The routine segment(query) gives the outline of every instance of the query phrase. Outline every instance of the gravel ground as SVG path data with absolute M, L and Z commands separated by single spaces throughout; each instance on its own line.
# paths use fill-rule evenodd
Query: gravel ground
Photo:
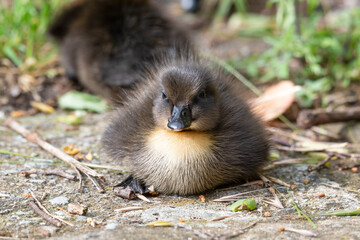
M 35 157 L 29 158 L 0 153 L 0 238 L 40 238 L 50 236 L 61 239 L 146 239 L 226 239 L 231 238 L 254 239 L 296 239 L 309 238 L 303 235 L 287 231 L 279 232 L 280 227 L 307 230 L 316 234 L 319 239 L 360 239 L 360 217 L 320 217 L 315 214 L 326 211 L 344 209 L 356 209 L 360 207 L 359 190 L 360 186 L 359 173 L 328 168 L 308 173 L 305 165 L 280 167 L 266 174 L 278 178 L 288 183 L 296 185 L 296 189 L 292 190 L 281 186 L 275 185 L 288 201 L 280 197 L 285 209 L 278 209 L 263 202 L 263 198 L 272 198 L 271 192 L 266 188 L 252 186 L 246 187 L 237 186 L 210 191 L 204 194 L 206 201 L 201 201 L 198 196 L 183 197 L 159 195 L 155 197 L 149 197 L 150 203 L 139 200 L 125 200 L 114 195 L 110 187 L 126 176 L 126 164 L 112 163 L 101 150 L 100 144 L 101 133 L 106 125 L 105 119 L 109 119 L 109 113 L 101 114 L 88 114 L 85 122 L 78 128 L 70 127 L 56 121 L 57 116 L 67 114 L 59 111 L 51 115 L 38 114 L 34 116 L 17 119 L 27 128 L 38 132 L 50 143 L 60 148 L 73 143 L 85 154 L 90 150 L 99 156 L 92 163 L 107 165 L 116 165 L 124 170 L 124 174 L 112 171 L 98 170 L 106 176 L 105 193 L 100 194 L 87 179 L 82 193 L 77 190 L 78 182 L 73 181 L 56 176 L 46 176 L 41 172 L 48 169 L 61 169 L 66 172 L 74 174 L 69 166 L 54 160 L 55 158 L 34 144 L 27 142 L 24 138 L 0 125 L 0 149 Z M 251 212 L 243 212 L 236 216 L 218 221 L 208 221 L 220 217 L 234 215 L 229 209 L 230 204 L 211 201 L 223 196 L 254 190 L 259 191 L 245 194 L 244 198 L 254 198 L 258 205 L 257 209 Z M 46 222 L 29 207 L 29 199 L 23 195 L 32 191 L 40 198 L 46 193 L 42 203 L 52 213 L 72 223 L 74 227 L 69 226 L 55 227 Z M 89 206 L 86 216 L 69 216 L 57 207 L 67 209 L 68 203 L 80 203 Z M 295 202 L 304 212 L 310 216 L 316 225 L 316 229 L 288 203 Z M 154 221 L 168 221 L 174 225 L 170 227 L 151 227 L 145 225 Z M 117 209 L 132 206 L 143 206 L 144 210 L 122 212 Z M 21 177 L 18 173 L 36 168 L 37 172 L 27 177 Z M 319 198 L 314 195 L 325 192 L 325 197 Z M 87 222 L 88 218 L 95 222 L 95 227 Z M 310 182 L 305 185 L 304 180 Z

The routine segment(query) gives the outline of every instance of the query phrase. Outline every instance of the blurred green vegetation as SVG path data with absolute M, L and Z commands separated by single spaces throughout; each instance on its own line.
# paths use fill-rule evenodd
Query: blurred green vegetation
M 275 15 L 264 15 L 247 12 L 247 2 L 253 0 L 220 0 L 213 19 L 224 19 L 228 17 L 228 24 L 233 25 L 240 21 L 247 26 L 236 31 L 238 36 L 264 39 L 269 45 L 269 49 L 258 55 L 252 55 L 245 59 L 236 58 L 230 59 L 227 63 L 243 72 L 252 79 L 258 79 L 264 82 L 279 79 L 290 79 L 305 87 L 297 94 L 303 106 L 310 106 L 318 93 L 325 93 L 337 86 L 347 87 L 351 82 L 360 80 L 360 9 L 356 8 L 333 11 L 322 8 L 321 0 L 268 0 L 267 5 L 275 10 Z M 0 57 L 5 57 L 9 59 L 24 71 L 36 67 L 36 63 L 44 62 L 55 56 L 56 50 L 46 38 L 46 30 L 49 23 L 55 14 L 68 0 L 4 0 L 5 5 L 0 6 Z M 296 14 L 297 4 L 305 3 L 306 9 L 302 9 L 301 15 Z
M 17 67 L 25 67 L 34 66 L 37 62 L 45 60 L 53 56 L 56 52 L 54 48 L 50 46 L 46 38 L 46 31 L 49 23 L 53 17 L 56 10 L 67 1 L 61 0 L 10 0 L 8 1 L 2 1 L 3 5 L 0 5 L 0 57 L 5 57 L 11 60 Z
M 268 0 L 268 7 L 276 7 L 276 13 L 274 17 L 268 16 L 265 24 L 258 28 L 260 23 L 264 22 L 263 15 L 252 16 L 251 21 L 257 22 L 255 29 L 250 23 L 248 28 L 240 30 L 238 34 L 242 36 L 261 37 L 269 44 L 270 48 L 258 56 L 251 56 L 246 59 L 233 58 L 227 62 L 234 67 L 246 73 L 250 78 L 265 81 L 277 79 L 290 79 L 305 87 L 297 94 L 303 106 L 310 106 L 318 93 L 325 93 L 336 86 L 348 87 L 351 82 L 360 80 L 360 8 L 345 9 L 341 11 L 332 11 L 324 8 L 319 0 Z M 244 8 L 244 0 L 228 0 L 219 2 L 217 17 L 224 17 L 229 13 L 232 4 L 236 12 L 230 16 L 229 21 L 237 16 L 244 20 L 249 19 L 249 15 Z M 306 7 L 301 14 L 296 15 L 297 5 L 306 2 Z M 255 19 L 259 16 L 259 21 Z

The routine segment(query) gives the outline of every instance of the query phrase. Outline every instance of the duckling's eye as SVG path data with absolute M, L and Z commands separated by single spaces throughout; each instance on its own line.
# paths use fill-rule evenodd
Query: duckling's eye
M 168 98 L 168 97 L 165 92 L 162 92 L 162 99 L 167 100 Z
M 206 93 L 204 89 L 203 92 L 202 90 L 198 96 L 201 100 L 202 99 L 206 98 Z

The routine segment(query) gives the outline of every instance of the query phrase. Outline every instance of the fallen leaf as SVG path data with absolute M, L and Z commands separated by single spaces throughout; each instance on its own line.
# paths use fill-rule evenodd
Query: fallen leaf
M 22 198 L 30 198 L 31 196 L 31 194 L 29 193 L 24 193 L 23 195 L 22 193 Z
M 264 217 L 271 217 L 271 216 L 270 212 L 265 212 L 264 215 Z
M 254 100 L 250 102 L 253 112 L 265 121 L 270 121 L 276 118 L 282 114 L 291 106 L 295 99 L 295 93 L 302 88 L 299 86 L 295 86 L 293 82 L 289 81 L 283 81 L 267 88 L 263 95 Z
M 64 116 L 58 116 L 56 119 L 57 121 L 71 125 L 78 125 L 82 122 L 84 118 L 83 116 L 79 116 L 72 114 Z
M 30 104 L 32 107 L 44 113 L 51 113 L 55 112 L 55 109 L 52 107 L 44 103 L 35 101 L 31 101 Z
M 83 160 L 83 156 L 80 152 L 78 153 L 73 157 L 77 160 Z
M 182 218 L 180 218 L 179 221 L 180 222 L 184 223 L 186 221 Z
M 21 117 L 25 115 L 25 112 L 22 110 L 15 110 L 17 111 L 13 111 L 10 113 L 11 117 L 12 117 L 16 118 Z
M 93 160 L 93 156 L 90 150 L 86 155 L 85 158 L 86 160 L 91 161 Z
M 205 196 L 204 195 L 200 195 L 199 197 L 200 201 L 205 202 L 206 200 Z
M 81 110 L 87 110 L 100 113 L 105 112 L 108 108 L 106 101 L 103 100 L 96 96 L 76 91 L 69 91 L 63 95 L 58 99 L 58 103 L 60 107 L 64 109 Z
M 251 211 L 255 209 L 256 209 L 257 205 L 254 199 L 242 199 L 237 201 L 230 206 L 230 210 L 233 211 L 241 211 L 246 210 Z
M 36 85 L 36 81 L 34 77 L 33 76 L 28 74 L 24 74 L 19 77 L 18 82 L 20 87 L 24 92 L 28 92 L 34 89 L 35 85 Z
M 65 146 L 63 149 L 64 152 L 70 155 L 74 155 L 78 153 L 79 151 L 80 150 L 76 148 L 74 144 L 72 144 L 68 146 Z

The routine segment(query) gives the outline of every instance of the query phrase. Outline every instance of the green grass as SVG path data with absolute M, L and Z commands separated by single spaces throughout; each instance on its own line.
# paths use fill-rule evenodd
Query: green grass
M 246 24 L 246 18 L 249 14 L 246 9 L 235 7 L 237 1 L 233 0 L 222 1 L 214 18 L 219 17 L 224 18 L 232 13 L 230 9 L 237 9 L 231 16 L 241 16 L 242 27 L 239 31 L 239 37 L 244 37 L 243 32 L 248 33 L 254 38 L 262 39 L 269 44 L 269 48 L 262 53 L 244 58 L 236 56 L 228 60 L 229 64 L 238 69 L 252 79 L 264 81 L 291 79 L 304 88 L 296 94 L 302 106 L 310 107 L 319 95 L 324 96 L 335 87 L 347 87 L 352 82 L 360 82 L 360 40 L 360 8 L 338 9 L 334 10 L 326 9 L 320 0 L 307 0 L 306 13 L 296 14 L 296 2 L 305 2 L 298 0 L 268 0 L 268 6 L 273 5 L 277 6 L 275 16 L 269 16 L 265 24 L 260 24 L 263 16 L 258 15 L 258 21 L 255 14 L 252 19 L 253 24 Z
M 48 26 L 56 12 L 60 9 L 66 1 L 62 0 L 9 0 L 9 6 L 4 5 L 0 6 L 0 57 L 4 57 L 10 59 L 17 67 L 25 67 L 25 65 L 34 65 L 38 62 L 44 61 L 48 58 L 54 56 L 55 50 L 53 46 L 49 42 L 46 37 L 46 31 Z

